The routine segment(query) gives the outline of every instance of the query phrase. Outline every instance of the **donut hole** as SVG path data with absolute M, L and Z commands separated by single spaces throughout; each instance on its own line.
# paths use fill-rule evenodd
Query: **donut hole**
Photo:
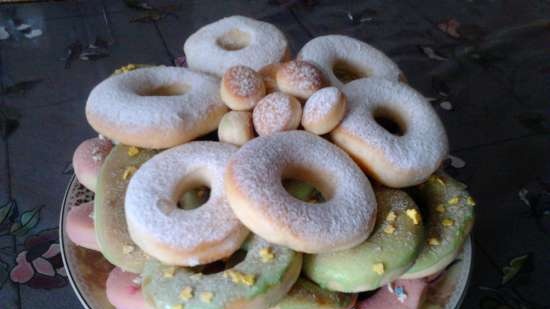
M 340 59 L 334 63 L 332 70 L 334 74 L 338 80 L 345 84 L 358 79 L 367 77 L 371 74 L 368 71 L 359 69 L 358 66 L 354 65 L 346 60 Z
M 208 264 L 196 266 L 191 268 L 191 272 L 192 271 L 196 273 L 200 273 L 206 275 L 219 273 L 232 268 L 243 261 L 246 257 L 248 252 L 242 249 L 239 249 L 227 258 L 213 262 Z
M 251 39 L 249 34 L 240 30 L 236 29 L 231 30 L 226 32 L 216 40 L 217 45 L 223 49 L 229 51 L 234 51 L 242 49 L 250 45 L 250 41 Z
M 332 189 L 326 181 L 328 175 L 323 175 L 319 172 L 300 167 L 289 167 L 283 174 L 282 185 L 288 194 L 295 198 L 304 202 L 313 204 L 322 203 L 331 198 L 333 194 Z
M 184 192 L 183 192 L 178 200 L 177 205 L 178 209 L 189 210 L 198 208 L 207 202 L 210 196 L 210 188 L 206 186 L 200 186 Z
M 169 85 L 164 85 L 156 87 L 148 88 L 143 91 L 138 95 L 145 96 L 177 96 L 185 94 L 190 88 L 191 87 L 185 84 L 167 84 Z
M 406 130 L 405 122 L 402 119 L 399 114 L 388 109 L 384 108 L 377 108 L 373 113 L 373 117 L 377 124 L 388 132 L 393 135 L 399 136 L 403 136 L 405 134 Z

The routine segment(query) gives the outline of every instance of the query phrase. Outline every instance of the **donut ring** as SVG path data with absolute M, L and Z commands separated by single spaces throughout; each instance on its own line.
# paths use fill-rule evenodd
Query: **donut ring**
M 94 193 L 96 190 L 96 186 L 99 173 L 105 159 L 114 145 L 109 140 L 100 138 L 92 138 L 84 141 L 78 146 L 73 155 L 72 163 L 75 174 L 80 184 L 81 184 Z
M 295 309 L 302 308 L 306 309 L 311 308 L 334 309 L 350 309 L 355 305 L 357 298 L 357 294 L 349 294 L 336 292 L 327 290 L 320 287 L 314 283 L 304 278 L 300 277 L 289 292 L 281 302 L 270 309 Z
M 255 70 L 259 70 L 266 65 L 279 62 L 288 56 L 288 43 L 282 32 L 273 25 L 242 16 L 231 16 L 212 23 L 203 27 L 189 37 L 184 44 L 184 50 L 189 68 L 222 77 L 226 70 L 233 66 L 240 65 L 245 65 Z
M 332 141 L 349 153 L 364 170 L 368 174 L 386 186 L 397 188 L 415 185 L 425 181 L 440 165 L 447 156 L 448 150 L 448 142 L 444 127 L 436 113 L 423 96 L 405 84 L 377 78 L 368 78 L 354 81 L 346 85 L 343 90 L 348 99 L 348 112 L 338 127 L 331 132 Z M 378 121 L 379 116 L 384 120 L 388 119 L 399 127 L 397 134 L 393 134 L 382 126 Z
M 109 138 L 125 144 L 148 148 L 167 148 L 184 143 L 216 129 L 221 118 L 227 110 L 219 95 L 219 82 L 216 78 L 184 68 L 174 67 L 152 67 L 132 71 L 122 74 L 111 76 L 96 86 L 91 92 L 86 105 L 86 116 L 90 124 L 96 131 Z
M 293 96 L 280 92 L 275 92 L 268 95 L 258 102 L 252 113 L 254 127 L 259 136 L 263 136 L 271 134 L 276 132 L 294 130 L 299 127 L 302 115 L 302 107 L 299 101 Z
M 221 87 L 220 91 L 221 97 L 227 106 L 234 110 L 243 111 L 252 109 L 261 98 L 265 96 L 266 90 L 262 76 L 258 73 L 250 68 L 245 66 L 240 65 L 229 68 L 224 74 L 221 83 Z
M 282 92 L 292 95 L 304 100 L 309 98 L 315 92 L 323 87 L 324 83 L 323 73 L 312 64 L 305 61 L 294 60 L 282 64 L 279 70 L 277 70 L 276 77 L 276 81 L 279 88 Z
M 346 111 L 347 100 L 344 94 L 336 87 L 326 87 L 315 92 L 305 103 L 301 122 L 304 129 L 318 135 L 322 135 L 330 132 L 340 123 L 343 118 Z
M 333 71 L 341 69 L 345 71 L 351 71 L 352 75 L 356 75 L 354 79 L 364 77 L 379 77 L 396 81 L 400 80 L 402 73 L 396 64 L 388 57 L 383 53 L 370 45 L 366 43 L 353 38 L 341 35 L 327 35 L 314 38 L 304 45 L 298 55 L 298 59 L 311 62 L 321 69 L 332 85 L 339 88 L 343 87 L 345 83 L 340 80 Z
M 316 253 L 341 250 L 352 247 L 364 241 L 371 233 L 376 215 L 376 202 L 369 180 L 348 156 L 336 146 L 315 135 L 302 131 L 290 131 L 257 138 L 244 145 L 232 158 L 226 169 L 225 180 L 226 193 L 232 209 L 241 222 L 254 232 L 270 242 L 286 246 L 299 252 Z M 324 194 L 326 201 L 317 205 L 301 201 L 291 196 L 284 188 L 281 182 L 282 178 L 298 179 L 312 184 Z
M 247 252 L 243 261 L 231 268 L 219 273 L 207 274 L 198 273 L 189 268 L 178 268 L 164 265 L 154 260 L 148 261 L 143 272 L 143 283 L 142 288 L 145 298 L 156 308 L 176 308 L 180 305 L 190 309 L 226 308 L 253 309 L 269 308 L 279 302 L 287 293 L 298 278 L 302 263 L 302 255 L 284 247 L 272 245 L 256 236 L 252 236 L 241 248 Z
M 223 174 L 230 157 L 236 150 L 236 146 L 215 142 L 192 142 L 165 151 L 157 155 L 142 166 L 131 179 L 126 195 L 125 208 L 128 229 L 131 237 L 142 250 L 166 264 L 186 266 L 192 266 L 211 262 L 229 256 L 240 247 L 249 232 L 232 213 L 224 194 Z M 178 200 L 181 193 L 202 185 L 210 186 L 211 190 L 209 200 L 199 208 L 190 210 L 178 209 Z

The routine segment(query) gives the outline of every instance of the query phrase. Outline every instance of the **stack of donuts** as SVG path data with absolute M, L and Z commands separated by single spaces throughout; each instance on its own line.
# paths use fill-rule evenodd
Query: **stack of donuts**
M 444 127 L 426 99 L 408 85 L 397 65 L 381 52 L 362 41 L 339 35 L 320 36 L 308 42 L 293 60 L 284 34 L 271 24 L 240 16 L 232 16 L 204 26 L 186 40 L 184 46 L 188 67 L 128 65 L 97 85 L 90 93 L 86 106 L 87 121 L 101 135 L 83 142 L 74 153 L 73 165 L 79 182 L 96 194 L 93 202 L 71 208 L 66 227 L 69 238 L 77 245 L 101 252 L 114 267 L 105 286 L 108 298 L 115 308 L 204 309 L 233 308 L 270 309 L 420 308 L 427 288 L 457 256 L 472 227 L 474 202 L 463 185 L 438 169 L 447 156 L 448 143 Z

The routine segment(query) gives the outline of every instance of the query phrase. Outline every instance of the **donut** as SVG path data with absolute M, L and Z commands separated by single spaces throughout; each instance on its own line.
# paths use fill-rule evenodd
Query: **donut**
M 66 230 L 68 238 L 77 245 L 89 249 L 99 251 L 99 247 L 96 239 L 94 226 L 94 222 L 92 217 L 93 213 L 93 202 L 89 202 L 81 205 L 72 207 L 67 214 Z
M 343 93 L 335 87 L 326 87 L 315 92 L 306 102 L 304 106 L 301 123 L 305 130 L 318 135 L 322 135 L 330 132 L 338 125 L 343 118 L 346 110 L 347 99 Z
M 215 142 L 198 141 L 188 143 L 162 152 L 144 164 L 135 174 L 130 181 L 125 200 L 125 211 L 129 233 L 134 242 L 148 254 L 166 264 L 185 266 L 194 266 L 215 261 L 230 255 L 240 247 L 249 232 L 233 214 L 225 196 L 223 181 L 223 174 L 228 161 L 237 148 L 231 145 Z M 210 196 L 207 202 L 197 209 L 187 210 L 178 208 L 178 198 L 183 193 L 202 184 L 211 188 Z
M 258 73 L 262 76 L 266 89 L 266 93 L 271 93 L 279 90 L 277 83 L 276 77 L 278 72 L 282 66 L 282 64 L 280 63 L 275 63 L 265 66 L 260 69 Z
M 155 309 L 146 302 L 141 291 L 141 284 L 139 275 L 124 271 L 116 266 L 109 274 L 106 284 L 106 293 L 108 301 L 117 309 Z
M 263 136 L 275 133 L 276 132 L 293 130 L 297 129 L 300 124 L 302 113 L 302 108 L 300 102 L 294 97 L 281 92 L 274 92 L 261 99 L 253 110 L 253 121 L 254 127 L 259 136 Z
M 420 211 L 413 200 L 403 191 L 381 187 L 376 187 L 375 192 L 378 205 L 377 223 L 373 233 L 366 241 L 353 248 L 336 252 L 305 256 L 303 272 L 309 278 L 322 287 L 330 290 L 344 292 L 360 292 L 374 290 L 398 278 L 411 267 L 422 247 L 424 239 L 424 231 Z
M 244 111 L 231 111 L 223 116 L 220 122 L 218 130 L 218 137 L 220 141 L 240 146 L 253 139 L 255 135 L 252 120 L 252 113 Z
M 367 174 L 386 186 L 397 188 L 412 186 L 424 182 L 440 165 L 447 156 L 448 150 L 448 143 L 445 130 L 435 111 L 423 96 L 405 84 L 377 78 L 371 78 L 353 81 L 342 89 L 348 100 L 348 110 L 342 121 L 330 134 L 333 142 L 349 153 L 364 170 Z
M 466 186 L 442 172 L 438 171 L 425 183 L 414 188 L 413 192 L 419 204 L 427 210 L 427 223 L 426 240 L 415 263 L 401 278 L 412 279 L 430 276 L 443 270 L 454 260 L 462 248 L 471 230 L 474 220 L 474 208 L 475 202 L 466 190 Z
M 324 83 L 323 73 L 312 64 L 305 61 L 294 60 L 282 64 L 279 70 L 277 70 L 276 77 L 277 86 L 281 91 L 302 99 L 307 99 L 315 92 L 323 87 Z
M 382 287 L 373 295 L 362 301 L 357 304 L 357 309 L 418 309 L 422 308 L 428 288 L 428 283 L 424 280 L 397 280 L 386 287 Z
M 274 307 L 271 309 L 351 309 L 354 305 L 357 298 L 357 294 L 348 294 L 330 291 L 319 287 L 318 285 L 304 278 L 299 278 L 287 295 Z
M 315 253 L 342 250 L 358 245 L 369 236 L 373 228 L 376 215 L 376 201 L 369 181 L 355 163 L 340 149 L 322 138 L 304 131 L 290 131 L 257 138 L 242 146 L 232 158 L 226 169 L 225 178 L 226 194 L 232 209 L 241 222 L 258 235 L 270 242 L 288 247 L 299 252 Z M 322 193 L 326 201 L 316 206 L 292 197 L 284 188 L 281 181 L 286 178 L 300 180 L 311 184 Z
M 126 271 L 137 273 L 141 272 L 144 262 L 147 257 L 144 253 L 131 239 L 128 232 L 124 208 L 125 195 L 128 184 L 133 174 L 141 165 L 155 155 L 156 151 L 118 144 L 113 149 L 107 158 L 100 173 L 94 203 L 94 211 L 95 233 L 101 252 L 110 263 Z
M 221 98 L 227 106 L 234 110 L 251 110 L 261 98 L 265 97 L 266 89 L 262 76 L 251 68 L 242 65 L 238 65 L 228 69 L 224 74 L 222 78 L 220 89 Z
M 111 76 L 97 85 L 91 92 L 86 104 L 86 116 L 91 126 L 102 135 L 125 144 L 154 149 L 167 148 L 184 143 L 218 128 L 219 121 L 227 109 L 219 95 L 219 82 L 216 78 L 184 68 L 176 67 L 151 67 L 132 71 L 122 74 Z
M 102 138 L 92 138 L 84 141 L 76 148 L 72 159 L 72 163 L 76 178 L 78 179 L 79 183 L 91 191 L 95 191 L 98 176 L 104 160 L 111 150 L 113 146 L 110 140 Z
M 269 308 L 279 302 L 288 292 L 299 276 L 302 260 L 302 255 L 284 247 L 273 245 L 256 236 L 252 236 L 249 240 L 245 242 L 242 248 L 246 253 L 245 259 L 234 266 L 217 273 L 201 273 L 191 268 L 177 267 L 164 265 L 153 259 L 147 262 L 143 274 L 143 292 L 146 299 L 157 308 L 174 308 L 197 309 L 219 308 L 260 309 Z
M 189 68 L 221 77 L 230 66 L 245 65 L 257 71 L 270 63 L 277 63 L 289 56 L 288 43 L 282 32 L 273 25 L 242 16 L 231 16 L 217 21 L 203 27 L 189 37 L 184 44 L 184 50 Z
M 389 58 L 385 54 L 368 44 L 353 38 L 341 35 L 327 35 L 317 37 L 311 40 L 303 46 L 298 55 L 298 60 L 308 61 L 316 65 L 324 74 L 328 79 L 331 85 L 341 88 L 349 81 L 366 77 L 379 77 L 395 81 L 399 80 L 402 74 L 397 65 Z

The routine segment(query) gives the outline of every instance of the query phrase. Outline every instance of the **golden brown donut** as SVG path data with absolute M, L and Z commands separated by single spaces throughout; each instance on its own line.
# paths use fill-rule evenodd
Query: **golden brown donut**
M 302 126 L 308 131 L 318 135 L 322 135 L 330 132 L 338 125 L 343 118 L 346 110 L 347 100 L 345 95 L 335 87 L 326 87 L 314 93 L 305 103 L 302 118 Z
M 282 64 L 281 68 L 277 71 L 276 76 L 277 85 L 281 91 L 292 95 L 302 99 L 307 99 L 315 92 L 324 86 L 324 82 L 323 73 L 312 64 L 308 62 L 296 60 Z
M 251 110 L 261 98 L 265 96 L 266 90 L 262 76 L 251 68 L 242 65 L 238 65 L 230 68 L 224 73 L 221 84 L 220 89 L 221 98 L 227 106 L 234 110 Z
M 292 130 L 297 129 L 301 121 L 302 109 L 300 102 L 293 96 L 280 92 L 275 92 L 261 99 L 253 110 L 253 123 L 258 135 L 262 136 L 271 134 L 275 132 Z

